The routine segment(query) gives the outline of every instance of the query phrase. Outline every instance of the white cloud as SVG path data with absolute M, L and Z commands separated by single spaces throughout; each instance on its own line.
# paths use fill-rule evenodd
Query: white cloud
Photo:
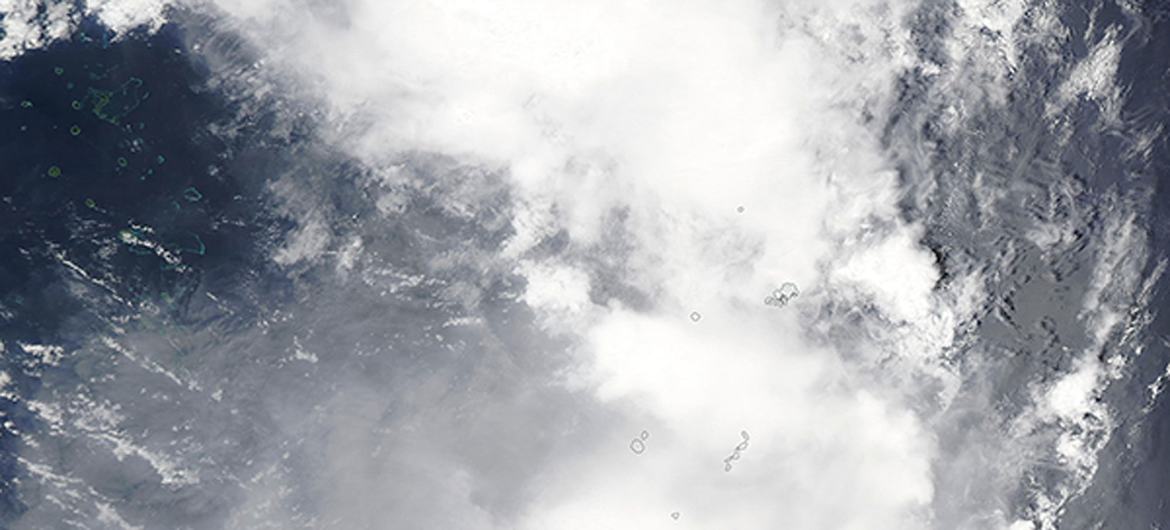
M 287 244 L 275 254 L 274 261 L 282 265 L 292 265 L 302 261 L 314 259 L 323 253 L 332 237 L 326 225 L 319 219 L 314 217 L 299 226 L 297 231 L 291 237 Z
M 0 23 L 0 60 L 11 59 L 27 50 L 43 47 L 54 41 L 67 37 L 77 20 L 77 16 L 73 11 L 69 3 L 61 2 L 47 4 L 37 0 L 0 0 L 0 12 L 4 15 Z M 43 8 L 43 13 L 38 11 Z
M 547 235 L 566 230 L 571 249 L 555 259 L 530 258 L 517 270 L 529 280 L 524 300 L 544 318 L 576 332 L 580 369 L 569 377 L 628 422 L 631 435 L 647 427 L 653 434 L 647 452 L 635 461 L 620 437 L 590 445 L 537 473 L 542 493 L 521 511 L 520 525 L 527 528 L 763 527 L 787 524 L 795 528 L 903 528 L 926 525 L 923 514 L 931 500 L 932 440 L 916 415 L 852 380 L 833 349 L 802 339 L 799 311 L 813 312 L 826 282 L 847 283 L 896 320 L 915 320 L 932 313 L 933 257 L 916 243 L 920 232 L 896 219 L 897 181 L 872 133 L 861 124 L 861 112 L 881 113 L 896 75 L 913 62 L 901 18 L 909 6 L 879 2 L 734 3 L 692 0 L 681 2 L 350 2 L 344 18 L 289 17 L 282 2 L 261 10 L 253 3 L 221 3 L 260 42 L 295 31 L 299 39 L 281 44 L 266 62 L 322 87 L 321 99 L 331 110 L 333 142 L 373 165 L 390 165 L 413 151 L 432 151 L 507 173 L 514 188 L 517 234 L 505 247 L 509 256 L 523 257 Z M 588 294 L 599 273 L 585 255 L 616 259 L 621 280 L 650 294 L 652 309 L 634 312 L 615 300 L 596 307 Z M 762 299 L 785 280 L 801 286 L 801 299 L 781 312 L 764 306 Z M 721 462 L 746 428 L 754 441 L 733 473 L 723 473 Z
M 518 271 L 528 282 L 522 300 L 531 307 L 541 312 L 554 327 L 563 322 L 578 324 L 587 323 L 586 317 L 591 311 L 591 302 L 589 297 L 590 283 L 589 276 L 581 269 L 553 263 L 522 262 Z
M 932 292 L 939 275 L 932 255 L 921 251 L 918 242 L 919 230 L 902 229 L 890 236 L 875 242 L 861 241 L 847 248 L 842 264 L 833 270 L 835 279 L 870 294 L 877 305 L 891 318 L 898 321 L 920 322 L 928 318 L 933 308 Z
M 1108 125 L 1118 125 L 1122 101 L 1122 91 L 1115 81 L 1120 61 L 1122 42 L 1118 39 L 1119 28 L 1115 26 L 1107 29 L 1099 41 L 1094 44 L 1087 55 L 1077 63 L 1059 89 L 1059 98 L 1048 107 L 1049 115 L 1070 104 L 1078 98 L 1083 98 L 1097 102 Z
M 140 28 L 149 31 L 157 30 L 165 21 L 165 11 L 170 3 L 166 0 L 87 0 L 85 5 L 87 14 L 95 15 L 101 22 L 116 33 L 121 34 L 131 30 Z
M 891 406 L 867 392 L 845 385 L 832 353 L 803 343 L 793 317 L 777 319 L 763 310 L 713 306 L 697 324 L 681 315 L 637 314 L 624 310 L 613 311 L 589 333 L 589 346 L 595 354 L 592 376 L 600 399 L 634 418 L 644 417 L 576 459 L 552 465 L 548 488 L 529 510 L 523 528 L 660 527 L 675 523 L 666 515 L 681 510 L 680 528 L 765 527 L 785 524 L 795 528 L 907 528 L 924 525 L 918 513 L 931 499 L 932 489 L 929 469 L 933 448 L 919 421 L 911 414 Z M 731 472 L 724 472 L 723 460 L 740 441 L 739 431 L 749 431 L 751 443 Z M 651 433 L 645 453 L 635 456 L 625 445 L 643 427 Z
M 170 2 L 163 0 L 89 0 L 76 7 L 73 2 L 48 0 L 0 0 L 0 56 L 0 60 L 11 59 L 28 50 L 42 48 L 54 42 L 68 38 L 71 32 L 75 30 L 83 15 L 92 15 L 116 34 L 117 38 L 132 30 L 140 28 L 150 31 L 156 30 L 166 21 L 165 11 Z

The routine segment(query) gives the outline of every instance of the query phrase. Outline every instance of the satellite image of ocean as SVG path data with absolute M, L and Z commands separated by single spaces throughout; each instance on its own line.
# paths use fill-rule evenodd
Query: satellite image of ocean
M 0 529 L 675 530 L 1170 530 L 1170 1 L 1111 0 L 0 0 Z

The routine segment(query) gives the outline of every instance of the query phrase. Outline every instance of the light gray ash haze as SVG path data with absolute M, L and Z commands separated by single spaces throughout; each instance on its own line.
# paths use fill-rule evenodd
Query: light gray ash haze
M 1166 130 L 1170 101 L 1170 4 L 1132 0 L 500 0 L 0 0 L 0 529 L 655 530 L 1170 529 L 1170 327 L 1165 272 L 1170 239 Z

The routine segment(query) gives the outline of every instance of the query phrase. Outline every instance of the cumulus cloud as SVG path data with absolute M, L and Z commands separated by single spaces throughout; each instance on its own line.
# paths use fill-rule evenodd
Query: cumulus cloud
M 35 0 L 4 0 L 0 5 L 0 11 L 4 16 L 0 23 L 0 59 L 9 59 L 27 50 L 42 47 L 49 43 L 67 36 L 76 22 L 76 16 L 70 5 L 64 2 L 46 5 Z
M 134 29 L 157 30 L 165 21 L 165 10 L 168 4 L 163 0 L 93 0 L 85 2 L 30 0 L 1 0 L 0 6 L 0 41 L 0 60 L 9 59 L 27 50 L 41 48 L 54 42 L 68 38 L 83 16 L 92 16 L 114 32 L 115 39 Z

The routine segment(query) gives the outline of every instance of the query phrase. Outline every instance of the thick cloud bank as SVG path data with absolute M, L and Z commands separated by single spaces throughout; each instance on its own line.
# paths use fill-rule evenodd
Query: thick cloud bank
M 529 283 L 525 298 L 552 332 L 573 335 L 576 363 L 563 376 L 620 415 L 618 427 L 536 472 L 534 498 L 509 525 L 526 528 L 807 527 L 903 528 L 928 525 L 934 441 L 919 417 L 905 409 L 897 390 L 874 392 L 843 367 L 837 352 L 802 335 L 800 315 L 830 296 L 848 296 L 899 323 L 955 318 L 931 293 L 938 276 L 932 255 L 918 244 L 916 228 L 897 218 L 897 179 L 862 114 L 884 112 L 896 76 L 912 62 L 902 6 L 882 4 L 646 3 L 356 3 L 336 17 L 267 18 L 281 7 L 224 6 L 264 40 L 273 25 L 297 36 L 272 60 L 309 83 L 319 83 L 337 129 L 335 141 L 369 163 L 390 163 L 415 151 L 436 152 L 503 173 L 513 185 L 521 223 L 502 249 Z M 897 353 L 917 358 L 910 370 L 931 370 L 943 344 L 927 339 Z M 761 302 L 784 281 L 804 287 L 798 303 L 777 312 Z M 531 254 L 540 241 L 560 232 L 569 240 L 568 252 L 548 257 Z M 602 293 L 599 283 L 617 280 L 649 302 L 636 311 L 620 293 Z M 729 473 L 721 459 L 741 442 L 740 431 L 751 433 L 751 447 Z M 643 430 L 652 434 L 640 456 L 626 449 L 627 439 Z M 611 261 L 613 278 L 602 277 L 592 259 Z M 831 33 L 848 27 L 848 39 Z

